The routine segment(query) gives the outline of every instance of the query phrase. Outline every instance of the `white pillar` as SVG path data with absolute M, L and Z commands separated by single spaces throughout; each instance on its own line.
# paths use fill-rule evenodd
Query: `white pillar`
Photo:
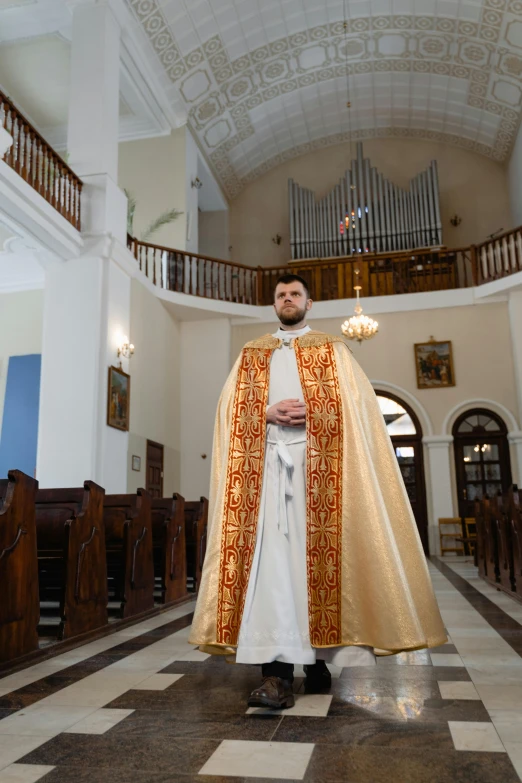
M 106 174 L 117 182 L 118 152 L 120 46 L 120 31 L 119 26 L 108 4 L 88 2 L 74 6 L 72 33 L 71 64 L 71 86 L 69 100 L 69 117 L 67 145 L 70 163 L 79 177 L 95 174 Z
M 517 399 L 518 412 L 518 420 L 522 423 L 522 291 L 509 291 L 508 307 L 511 337 L 511 342 Z
M 442 435 L 444 436 L 424 436 L 423 441 L 428 450 L 428 465 L 429 487 L 428 495 L 430 499 L 430 524 L 428 530 L 430 554 L 440 554 L 440 545 L 438 519 L 444 517 L 454 517 L 452 486 L 451 467 L 453 436 Z
M 230 354 L 231 342 L 231 327 L 228 319 L 210 319 L 212 320 L 181 322 L 180 381 L 181 385 L 180 396 L 181 413 L 180 418 L 180 451 L 183 456 L 181 464 L 181 493 L 186 499 L 195 500 L 202 495 L 208 497 L 210 478 L 210 468 L 216 408 L 222 388 L 231 368 Z
M 106 420 L 108 366 L 117 364 L 116 345 L 124 334 L 129 336 L 130 310 L 130 284 L 134 268 L 124 248 L 126 237 L 126 198 L 117 186 L 120 29 L 108 5 L 88 2 L 74 7 L 68 145 L 70 165 L 80 176 L 85 185 L 82 194 L 82 228 L 85 245 L 81 257 L 49 265 L 46 274 L 42 352 L 42 366 L 37 471 L 37 477 L 43 487 L 79 485 L 86 479 L 94 479 L 110 492 L 125 492 L 128 433 L 107 427 Z
M 508 167 L 508 181 L 510 197 L 510 204 L 512 220 L 512 226 L 515 227 L 522 225 L 522 125 L 518 130 L 517 138 L 513 147 Z
M 519 488 L 522 488 L 522 431 L 516 431 L 508 434 L 508 438 L 511 448 L 511 455 L 512 479 L 513 483 L 517 484 Z

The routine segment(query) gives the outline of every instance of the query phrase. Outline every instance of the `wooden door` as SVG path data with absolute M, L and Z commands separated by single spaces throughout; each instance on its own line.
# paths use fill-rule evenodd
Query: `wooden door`
M 163 492 L 164 455 L 164 446 L 160 444 L 147 440 L 147 454 L 146 477 L 146 488 L 151 494 L 153 498 L 163 498 Z
M 459 512 L 460 517 L 473 517 L 475 513 L 475 501 L 487 496 L 491 498 L 500 493 L 506 492 L 511 484 L 511 467 L 507 429 L 501 417 L 486 409 L 476 409 L 459 416 L 453 428 Z
M 413 512 L 425 554 L 429 555 L 428 523 L 426 497 L 422 437 L 422 431 L 419 420 L 414 412 L 403 400 L 388 392 L 376 391 L 377 396 L 388 430 Z

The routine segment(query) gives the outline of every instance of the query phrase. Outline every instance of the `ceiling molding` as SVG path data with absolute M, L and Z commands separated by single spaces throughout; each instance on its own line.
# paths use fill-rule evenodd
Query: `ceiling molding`
M 126 0 L 153 48 L 156 66 L 161 68 L 185 103 L 190 127 L 227 194 L 233 198 L 256 176 L 308 147 L 325 146 L 334 137 L 347 139 L 346 73 L 351 74 L 352 137 L 395 135 L 427 138 L 458 145 L 499 161 L 508 159 L 520 123 L 522 103 L 522 0 L 484 0 L 480 5 L 461 1 L 454 16 L 447 15 L 448 4 L 425 0 L 420 14 L 415 0 L 404 0 L 412 13 L 367 15 L 349 19 L 346 34 L 342 18 L 306 28 L 307 17 L 324 8 L 320 0 L 304 12 L 299 0 L 290 0 L 283 6 L 265 10 L 252 0 L 232 8 L 222 0 L 200 6 L 196 15 L 188 4 L 165 5 L 156 0 Z M 358 6 L 367 14 L 372 1 Z

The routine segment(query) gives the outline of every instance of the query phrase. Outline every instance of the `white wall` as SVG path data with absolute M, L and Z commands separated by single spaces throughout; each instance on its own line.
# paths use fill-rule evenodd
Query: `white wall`
M 221 259 L 228 260 L 230 256 L 229 245 L 230 245 L 229 230 L 229 215 L 228 210 L 219 210 L 215 211 L 204 211 L 199 213 L 199 254 Z
M 230 369 L 230 351 L 231 333 L 228 319 L 185 322 L 181 324 L 182 345 L 180 371 L 180 392 L 181 412 L 180 424 L 181 442 L 180 447 L 182 456 L 181 469 L 181 491 L 186 499 L 194 500 L 203 495 L 208 497 L 210 478 L 210 468 L 214 425 L 217 402 Z
M 516 227 L 522 225 L 522 124 L 519 129 L 517 137 L 509 163 L 508 170 L 509 189 L 511 213 L 513 223 Z
M 119 150 L 118 183 L 120 187 L 128 190 L 136 199 L 137 203 L 134 221 L 134 234 L 138 239 L 147 226 L 163 212 L 176 208 L 183 212 L 175 222 L 161 228 L 151 241 L 170 247 L 181 249 L 186 247 L 187 194 L 186 179 L 186 142 L 187 132 L 185 128 L 175 130 L 168 136 L 120 143 Z
M 127 491 L 132 492 L 146 484 L 146 439 L 155 441 L 164 445 L 164 495 L 169 495 L 175 491 L 180 491 L 180 423 L 179 419 L 180 349 L 180 328 L 156 296 L 134 278 L 131 288 L 131 309 L 130 340 L 135 344 L 135 354 L 130 362 L 131 392 L 130 427 L 127 467 Z M 133 454 L 141 457 L 141 472 L 132 471 L 131 459 Z
M 35 290 L 16 293 L 0 294 L 0 437 L 1 433 L 9 357 L 14 356 L 33 354 L 41 354 L 42 347 L 43 290 Z

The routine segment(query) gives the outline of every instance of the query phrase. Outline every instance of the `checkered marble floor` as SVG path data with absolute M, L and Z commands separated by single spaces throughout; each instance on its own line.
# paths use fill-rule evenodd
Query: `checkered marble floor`
M 378 783 L 393 780 L 403 783 L 515 783 L 522 779 L 522 605 L 482 583 L 471 563 L 455 559 L 429 562 L 433 582 L 450 639 L 444 647 L 378 659 L 376 666 L 333 670 L 333 684 L 329 694 L 304 695 L 302 669 L 296 666 L 296 707 L 281 712 L 247 708 L 248 693 L 261 682 L 258 667 L 228 664 L 222 659 L 202 654 L 187 645 L 193 602 L 0 679 L 0 783 L 170 783 L 304 780 L 313 783 Z

